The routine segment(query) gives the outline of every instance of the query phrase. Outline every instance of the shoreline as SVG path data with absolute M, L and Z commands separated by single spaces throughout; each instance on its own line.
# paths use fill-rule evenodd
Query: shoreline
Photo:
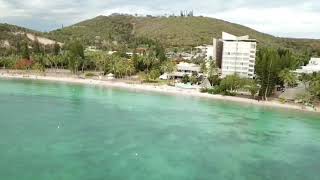
M 279 102 L 275 101 L 260 101 L 239 97 L 216 95 L 206 93 L 202 93 L 196 90 L 192 90 L 182 89 L 175 87 L 164 85 L 158 86 L 154 85 L 138 84 L 131 84 L 123 82 L 111 81 L 98 80 L 90 79 L 83 79 L 72 77 L 58 77 L 52 76 L 30 75 L 25 75 L 6 73 L 0 73 L 0 78 L 5 79 L 16 79 L 39 80 L 70 83 L 77 84 L 90 85 L 99 86 L 107 88 L 117 88 L 130 90 L 137 91 L 143 91 L 159 93 L 164 94 L 193 97 L 210 99 L 215 100 L 232 102 L 243 103 L 250 105 L 256 105 L 264 107 L 279 108 L 295 110 L 307 112 L 320 113 L 320 109 L 316 109 L 308 108 L 304 106 L 296 104 L 283 104 Z

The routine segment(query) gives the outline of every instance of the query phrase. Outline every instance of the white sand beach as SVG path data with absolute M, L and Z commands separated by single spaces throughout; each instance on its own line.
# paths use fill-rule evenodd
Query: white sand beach
M 108 87 L 115 88 L 119 88 L 137 91 L 144 91 L 155 92 L 165 94 L 169 94 L 183 96 L 187 96 L 203 98 L 218 100 L 225 101 L 229 101 L 248 104 L 269 107 L 289 109 L 303 111 L 316 112 L 320 112 L 319 108 L 315 109 L 306 107 L 298 104 L 292 104 L 286 103 L 284 104 L 277 101 L 259 101 L 251 99 L 239 97 L 225 96 L 219 95 L 215 95 L 204 93 L 199 92 L 198 90 L 182 89 L 166 85 L 156 86 L 157 85 L 137 84 L 131 84 L 123 82 L 113 81 L 98 80 L 88 79 L 84 79 L 73 77 L 61 77 L 49 76 L 31 75 L 27 75 L 8 73 L 4 73 L 0 73 L 0 78 L 5 79 L 19 79 L 40 80 L 71 83 L 84 84 L 88 85 Z

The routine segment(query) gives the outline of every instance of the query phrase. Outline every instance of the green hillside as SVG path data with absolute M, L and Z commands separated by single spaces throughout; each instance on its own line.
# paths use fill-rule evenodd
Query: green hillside
M 261 33 L 249 28 L 243 26 L 212 18 L 202 17 L 172 17 L 170 18 L 137 18 L 135 22 L 135 31 L 137 36 L 141 36 L 145 35 L 149 37 L 158 39 L 162 41 L 167 45 L 178 46 L 184 45 L 189 46 L 212 43 L 212 37 L 220 38 L 223 31 L 228 32 L 232 34 L 239 35 L 244 35 L 249 34 L 253 38 L 257 39 L 262 42 L 266 44 L 273 43 L 275 38 L 273 36 Z
M 50 32 L 47 36 L 59 41 L 64 42 L 74 39 L 79 39 L 84 41 L 88 45 L 95 45 L 97 39 L 106 43 L 114 41 L 122 43 L 129 43 L 134 37 L 146 37 L 159 40 L 168 47 L 183 47 L 196 46 L 202 44 L 210 44 L 213 37 L 217 38 L 221 37 L 222 31 L 228 32 L 238 36 L 243 35 L 250 35 L 250 37 L 258 40 L 261 46 L 285 47 L 300 50 L 320 51 L 320 40 L 299 39 L 281 38 L 259 32 L 253 29 L 237 24 L 232 23 L 217 19 L 205 17 L 139 17 L 124 15 L 114 15 L 110 16 L 99 16 L 95 18 L 81 22 L 72 26 Z
M 0 24 L 0 40 L 9 40 L 11 45 L 25 37 L 15 35 L 13 32 L 31 32 L 40 36 L 44 36 L 57 41 L 66 43 L 72 40 L 80 40 L 86 45 L 102 45 L 110 48 L 116 44 L 131 44 L 136 38 L 141 37 L 159 40 L 167 47 L 186 47 L 195 46 L 203 44 L 212 44 L 212 37 L 220 38 L 223 31 L 239 36 L 244 35 L 249 35 L 259 41 L 260 46 L 284 47 L 294 49 L 300 51 L 308 51 L 320 54 L 320 40 L 306 39 L 281 38 L 266 34 L 244 26 L 217 19 L 205 17 L 138 17 L 126 15 L 113 15 L 109 16 L 99 16 L 95 18 L 87 20 L 65 28 L 52 31 L 48 33 L 43 33 L 16 26 L 7 24 Z
M 130 42 L 130 41 L 133 36 L 133 26 L 132 22 L 133 18 L 130 16 L 98 16 L 96 18 L 84 21 L 66 28 L 55 30 L 45 35 L 52 39 L 56 40 L 60 42 L 67 42 L 71 40 L 79 40 L 83 41 L 87 45 L 95 45 L 96 41 L 98 40 L 110 42 L 111 41 L 116 41 L 120 43 L 126 43 Z
M 0 22 L 0 41 L 2 42 L 7 41 L 10 45 L 11 46 L 15 46 L 18 42 L 25 41 L 27 42 L 30 41 L 24 34 L 25 33 L 30 33 L 41 36 L 43 34 L 40 32 L 36 31 L 25 28 L 19 26 L 8 24 L 1 24 Z

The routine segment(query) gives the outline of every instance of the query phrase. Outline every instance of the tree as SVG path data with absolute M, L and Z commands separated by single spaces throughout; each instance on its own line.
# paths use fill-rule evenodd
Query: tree
M 74 41 L 67 45 L 68 54 L 67 57 L 69 68 L 73 74 L 77 73 L 79 69 L 79 67 L 82 67 L 82 71 L 83 70 L 85 63 L 84 48 L 82 44 L 78 41 Z
M 294 87 L 297 83 L 297 78 L 296 74 L 295 74 L 288 69 L 287 68 L 283 70 L 279 73 L 279 77 L 282 82 L 287 86 L 290 87 Z
M 70 53 L 69 52 L 66 56 L 67 62 L 68 62 L 68 66 L 70 70 L 73 74 L 77 74 L 80 66 L 81 58 L 80 56 L 75 56 L 74 54 Z
M 211 76 L 217 76 L 218 74 L 218 69 L 215 61 L 210 61 L 208 72 L 208 76 L 210 77 Z
M 182 83 L 187 84 L 188 83 L 190 78 L 189 77 L 188 75 L 184 75 L 182 79 Z
M 106 56 L 106 60 L 105 58 L 101 63 L 104 63 L 105 67 L 104 65 L 104 73 L 106 74 L 111 73 L 115 74 L 116 64 L 116 62 L 120 61 L 120 57 L 115 55 L 110 55 L 112 56 Z
M 184 17 L 184 14 L 182 10 L 180 12 L 180 16 L 183 17 Z
M 52 70 L 53 66 L 53 58 L 52 60 L 53 56 L 47 56 L 44 61 L 45 66 L 50 67 Z
M 52 61 L 53 64 L 56 70 L 58 69 L 58 64 L 61 63 L 61 59 L 62 59 L 61 55 L 54 55 Z
M 60 46 L 56 41 L 53 47 L 53 54 L 55 55 L 59 55 L 61 48 Z
M 206 63 L 206 61 L 204 57 L 203 56 L 199 56 L 197 57 L 192 59 L 192 63 L 200 65 L 204 63 Z
M 21 55 L 22 53 L 22 46 L 20 42 L 20 41 L 19 39 L 16 43 L 15 48 L 16 46 L 16 55 Z
M 161 75 L 159 70 L 157 69 L 152 69 L 150 72 L 150 74 L 148 76 L 149 79 L 154 80 L 158 79 L 160 75 Z
M 280 56 L 280 60 L 279 64 L 281 69 L 286 69 L 293 70 L 297 69 L 300 65 L 300 63 L 297 56 L 293 54 L 291 50 L 281 48 L 277 50 L 278 55 Z
M 309 89 L 310 93 L 318 99 L 320 99 L 320 74 L 314 74 L 312 77 L 311 82 L 310 80 L 310 85 Z
M 206 62 L 202 62 L 204 63 L 201 63 L 200 68 L 201 72 L 204 72 L 202 73 L 207 74 L 208 70 L 207 67 Z
M 309 63 L 310 59 L 312 56 L 312 50 L 310 49 L 303 49 L 305 50 L 301 53 L 297 55 L 299 56 L 296 58 L 300 59 L 300 65 L 303 66 L 307 65 Z
M 20 59 L 20 61 L 19 59 L 15 65 L 15 68 L 18 69 L 28 70 L 32 67 L 33 63 L 34 62 L 28 59 Z
M 33 52 L 36 54 L 40 54 L 41 53 L 41 49 L 40 44 L 37 37 L 36 36 L 34 41 L 33 42 L 33 46 L 32 44 L 33 48 Z
M 150 68 L 151 70 L 152 65 L 153 65 L 158 61 L 154 53 L 153 52 L 149 52 L 147 56 L 144 56 L 142 60 L 144 65 L 146 66 L 146 72 L 148 76 L 149 73 Z
M 299 80 L 304 84 L 306 90 L 307 88 L 307 86 L 311 79 L 312 77 L 308 74 L 304 73 L 299 76 Z
M 22 51 L 21 55 L 22 53 L 22 58 L 25 59 L 29 60 L 30 58 L 30 56 L 28 44 L 27 42 L 23 42 Z
M 72 54 L 70 55 L 77 56 L 78 56 L 83 59 L 85 58 L 84 53 L 84 48 L 82 44 L 78 41 L 73 41 L 75 42 L 71 42 L 68 46 L 67 44 L 67 50 Z
M 120 59 L 114 62 L 113 72 L 115 75 L 115 77 L 122 78 L 123 78 L 123 77 L 125 73 L 125 65 L 123 61 L 124 61 L 121 57 L 117 57 Z
M 208 76 L 208 79 L 210 83 L 212 86 L 216 86 L 220 84 L 221 80 L 219 76 L 217 75 L 212 75 Z
M 45 58 L 43 54 L 38 54 L 34 55 L 32 59 L 35 61 L 34 68 L 39 71 L 41 72 L 45 72 L 45 60 L 44 60 Z
M 198 83 L 198 79 L 196 75 L 195 77 L 194 75 L 189 78 L 189 79 L 192 85 L 197 84 Z
M 244 83 L 243 79 L 239 78 L 241 77 L 239 76 L 235 74 L 236 75 L 231 75 L 227 76 L 221 81 L 220 86 L 221 88 L 227 92 L 231 92 L 231 93 L 236 91 L 241 88 L 244 84 Z
M 131 76 L 134 72 L 135 74 L 135 69 L 134 64 L 132 60 L 128 60 L 126 63 L 125 68 L 125 72 L 126 76 Z
M 263 97 L 266 100 L 273 93 L 275 85 L 276 85 L 279 80 L 278 75 L 280 71 L 280 64 L 279 66 L 280 58 L 278 52 L 273 49 L 261 49 L 258 53 L 258 57 L 256 63 L 256 72 L 258 81 L 261 86 L 260 90 L 259 91 L 259 96 Z
M 313 104 L 315 100 L 315 97 L 309 92 L 304 92 L 306 93 L 299 94 L 296 99 L 298 101 L 301 103 L 306 104 Z
M 16 55 L 9 55 L 11 56 L 1 57 L 0 58 L 0 64 L 3 69 L 10 68 L 15 68 L 16 65 L 19 60 L 21 60 L 21 57 Z
M 255 95 L 259 92 L 259 88 L 260 88 L 255 80 L 250 80 L 252 79 L 248 80 L 245 82 L 245 84 L 244 88 L 248 91 L 249 91 L 253 98 L 255 98 Z
M 164 73 L 171 73 L 175 71 L 176 70 L 176 66 L 174 62 L 171 61 L 167 61 L 163 63 L 162 64 L 160 67 L 161 72 Z

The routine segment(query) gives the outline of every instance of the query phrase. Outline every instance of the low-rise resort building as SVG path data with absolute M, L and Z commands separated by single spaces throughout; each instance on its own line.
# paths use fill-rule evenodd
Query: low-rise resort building
M 320 72 L 320 58 L 311 58 L 311 60 L 310 60 L 308 65 L 304 66 L 301 67 L 301 69 L 297 69 L 295 72 L 299 74 L 304 74 L 302 73 L 309 74 Z

